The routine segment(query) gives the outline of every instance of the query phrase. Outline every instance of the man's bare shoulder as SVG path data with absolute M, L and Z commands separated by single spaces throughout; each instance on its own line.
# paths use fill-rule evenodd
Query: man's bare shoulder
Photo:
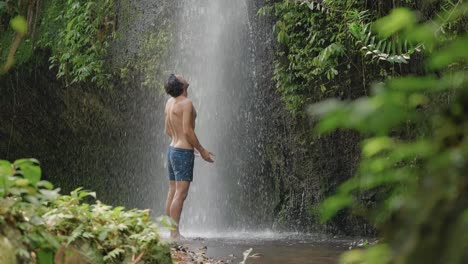
M 168 110 L 168 109 L 174 100 L 173 101 L 174 97 L 173 99 L 172 97 L 168 99 L 165 106 L 165 112 L 169 111 Z
M 185 108 L 192 107 L 193 105 L 193 103 L 191 99 L 187 98 L 185 99 L 184 100 L 180 102 L 184 107 Z
M 168 105 L 175 100 L 173 99 L 175 98 L 171 97 L 167 100 L 166 105 Z

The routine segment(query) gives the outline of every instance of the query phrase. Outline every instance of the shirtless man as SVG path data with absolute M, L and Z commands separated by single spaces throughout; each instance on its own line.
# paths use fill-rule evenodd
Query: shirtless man
M 168 150 L 169 189 L 166 204 L 166 214 L 175 220 L 177 225 L 171 233 L 172 239 L 180 239 L 179 226 L 180 219 L 184 202 L 188 194 L 189 186 L 193 179 L 194 157 L 194 149 L 196 149 L 204 160 L 211 163 L 214 162 L 209 151 L 202 147 L 194 131 L 195 125 L 196 112 L 194 108 L 191 100 L 187 98 L 187 90 L 189 85 L 185 79 L 178 75 L 171 74 L 165 86 L 165 90 L 171 97 L 166 104 L 165 111 L 165 125 L 166 133 L 172 140 Z

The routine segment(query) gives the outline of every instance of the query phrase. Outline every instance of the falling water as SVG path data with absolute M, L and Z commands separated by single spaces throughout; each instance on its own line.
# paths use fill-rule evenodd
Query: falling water
M 181 223 L 182 232 L 203 233 L 203 234 L 256 229 L 262 229 L 259 216 L 265 217 L 264 211 L 270 210 L 267 200 L 268 194 L 264 197 L 256 196 L 254 201 L 246 201 L 250 196 L 245 196 L 246 190 L 252 190 L 252 194 L 258 193 L 260 187 L 251 186 L 256 181 L 245 179 L 254 179 L 258 175 L 249 175 L 254 172 L 250 167 L 258 161 L 256 150 L 259 144 L 255 136 L 255 120 L 259 118 L 250 111 L 248 105 L 252 100 L 256 86 L 254 66 L 255 60 L 252 42 L 252 30 L 250 26 L 246 0 L 187 0 L 179 2 L 179 14 L 174 34 L 176 42 L 172 50 L 172 60 L 175 72 L 184 75 L 190 84 L 188 92 L 198 113 L 196 132 L 202 145 L 215 154 L 215 164 L 208 164 L 200 158 L 196 159 L 194 178 L 184 210 Z M 262 221 L 264 226 L 268 227 L 268 221 Z

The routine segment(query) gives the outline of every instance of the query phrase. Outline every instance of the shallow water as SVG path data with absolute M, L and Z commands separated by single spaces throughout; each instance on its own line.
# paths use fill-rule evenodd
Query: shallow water
M 195 251 L 204 246 L 208 247 L 207 255 L 216 259 L 220 259 L 231 260 L 231 263 L 239 263 L 243 258 L 243 252 L 252 247 L 251 255 L 257 256 L 248 259 L 246 263 L 251 264 L 321 264 L 338 263 L 339 256 L 342 252 L 346 251 L 351 241 L 350 239 L 331 238 L 323 235 L 307 235 L 296 233 L 281 233 L 263 232 L 259 233 L 241 232 L 234 232 L 222 234 L 205 234 L 187 233 L 188 240 L 185 244 Z

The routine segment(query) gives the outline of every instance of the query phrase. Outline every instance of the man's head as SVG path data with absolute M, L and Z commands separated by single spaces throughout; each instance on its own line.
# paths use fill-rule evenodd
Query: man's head
M 167 93 L 173 97 L 177 97 L 181 95 L 187 95 L 187 89 L 189 85 L 185 79 L 181 76 L 179 75 L 171 74 L 168 79 L 165 85 L 165 89 L 166 93 Z

